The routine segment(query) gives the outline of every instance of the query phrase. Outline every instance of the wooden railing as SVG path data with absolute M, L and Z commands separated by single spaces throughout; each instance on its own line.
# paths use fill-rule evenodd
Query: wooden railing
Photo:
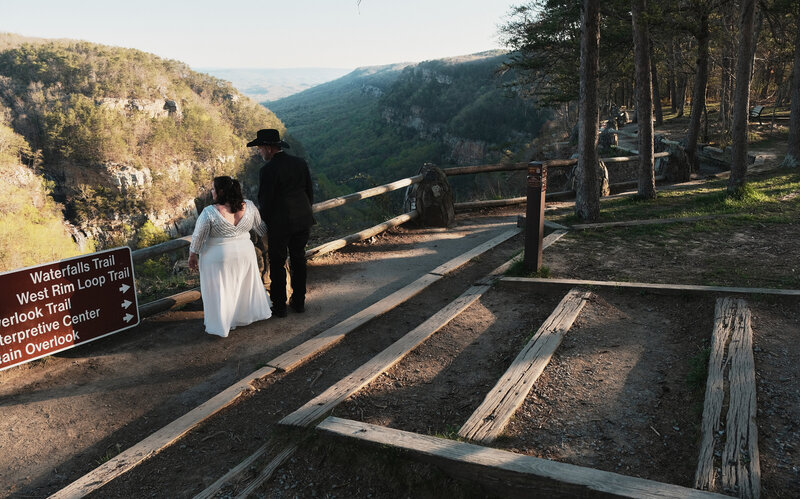
M 393 191 L 421 182 L 423 175 L 418 175 L 317 203 L 312 206 L 313 213 L 320 212 Z M 321 255 L 333 251 L 353 242 L 369 238 L 381 232 L 416 218 L 418 214 L 414 210 L 359 232 L 321 245 L 306 252 L 308 257 Z M 519 162 L 517 163 L 478 165 L 443 168 L 444 173 L 449 177 L 461 175 L 507 171 L 526 171 L 529 163 Z M 134 263 L 140 263 L 152 258 L 187 247 L 191 241 L 191 236 L 185 236 L 146 248 L 132 251 Z M 500 206 L 525 203 L 525 196 L 506 199 L 456 203 L 456 209 L 466 209 L 482 207 Z M 544 161 L 548 168 L 569 167 L 577 165 L 577 159 L 558 159 Z M 623 163 L 638 160 L 638 156 L 601 158 L 605 164 Z M 547 198 L 558 198 L 571 194 L 571 191 L 547 193 Z M 655 158 L 667 157 L 669 153 L 664 152 L 654 154 Z
M 413 210 L 361 231 L 326 243 L 306 251 L 306 257 L 319 256 L 339 249 L 349 244 L 366 239 L 418 217 L 418 210 Z M 313 212 L 317 213 L 420 183 L 423 178 L 421 174 L 343 196 L 316 203 L 312 207 Z M 200 296 L 199 289 L 195 288 L 169 297 L 156 300 L 140 306 L 140 316 L 148 316 L 184 304 L 197 300 Z M 183 249 L 191 244 L 191 236 L 185 236 L 146 248 L 132 251 L 133 263 L 140 263 L 163 254 Z M 447 177 L 462 175 L 508 171 L 526 171 L 530 163 L 509 163 L 442 168 Z M 522 204 L 527 201 L 526 196 L 504 199 L 455 203 L 456 210 L 461 210 Z M 577 159 L 564 159 L 562 160 L 549 160 L 544 162 L 549 168 L 570 167 L 577 164 Z M 625 157 L 601 158 L 605 164 L 622 163 L 638 160 L 638 155 Z M 559 191 L 545 194 L 548 200 L 568 197 L 575 194 L 571 191 Z M 667 157 L 668 152 L 654 154 L 654 158 Z
M 442 170 L 449 176 L 492 172 L 528 170 L 529 163 L 513 163 L 509 164 L 484 165 L 446 168 Z M 523 204 L 527 202 L 527 196 L 522 197 L 455 203 L 456 211 Z M 578 159 L 556 159 L 541 161 L 548 169 L 570 167 L 577 165 Z M 640 156 L 614 157 L 600 158 L 604 164 L 624 163 L 638 160 Z M 545 193 L 547 200 L 552 200 L 568 198 L 575 194 L 572 190 Z M 636 185 L 637 181 L 632 181 L 613 184 L 609 187 L 616 189 L 626 188 Z M 669 157 L 669 152 L 654 153 L 654 159 Z M 657 175 L 656 180 L 664 180 L 664 175 Z
M 422 180 L 423 175 L 417 175 L 387 184 L 313 204 L 312 211 L 316 213 L 386 193 L 418 183 Z M 412 211 L 363 231 L 327 243 L 307 251 L 305 255 L 309 257 L 323 254 L 340 248 L 347 244 L 368 238 L 391 227 L 399 225 L 416 217 L 416 212 Z M 190 245 L 192 236 L 185 236 L 131 252 L 135 263 L 140 263 L 163 254 L 182 249 Z M 346 241 L 345 243 L 340 245 L 340 241 Z

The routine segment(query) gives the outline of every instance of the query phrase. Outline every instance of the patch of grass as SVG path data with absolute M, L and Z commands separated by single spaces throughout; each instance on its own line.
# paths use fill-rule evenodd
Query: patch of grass
M 113 458 L 121 452 L 121 444 L 117 443 L 114 446 L 107 448 L 106 452 L 99 459 L 95 461 L 98 466 L 105 463 Z
M 726 214 L 749 215 L 762 221 L 768 220 L 772 223 L 790 223 L 793 214 L 796 219 L 800 214 L 800 172 L 787 169 L 762 175 L 755 175 L 748 179 L 748 183 L 732 196 L 727 193 L 727 179 L 715 180 L 694 188 L 659 191 L 656 200 L 644 200 L 634 196 L 605 200 L 601 204 L 601 218 L 598 222 L 624 221 L 669 218 L 679 218 Z M 573 213 L 557 211 L 547 218 L 567 225 L 582 223 Z
M 538 271 L 532 272 L 526 268 L 522 259 L 519 259 L 510 266 L 505 275 L 512 277 L 546 278 L 550 278 L 550 271 L 549 267 L 542 265 Z
M 447 424 L 443 432 L 438 432 L 431 435 L 436 437 L 450 440 L 463 441 L 463 439 L 457 434 L 461 426 L 453 424 Z

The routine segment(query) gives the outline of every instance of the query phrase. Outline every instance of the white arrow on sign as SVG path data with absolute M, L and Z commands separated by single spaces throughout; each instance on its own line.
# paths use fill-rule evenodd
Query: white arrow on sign
M 129 289 L 130 289 L 130 286 L 126 285 L 127 284 L 122 284 L 119 290 L 124 293 Z
M 130 314 L 126 314 L 123 318 L 125 322 L 130 322 L 134 317 L 134 316 Z
M 124 300 L 121 305 L 122 307 L 127 309 L 127 308 L 133 303 L 127 300 Z

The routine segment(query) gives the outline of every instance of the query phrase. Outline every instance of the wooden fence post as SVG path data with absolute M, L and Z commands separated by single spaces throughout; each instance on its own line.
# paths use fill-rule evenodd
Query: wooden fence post
M 529 163 L 527 179 L 527 200 L 524 256 L 523 265 L 528 271 L 540 271 L 542 263 L 542 241 L 543 237 L 547 165 L 539 160 Z

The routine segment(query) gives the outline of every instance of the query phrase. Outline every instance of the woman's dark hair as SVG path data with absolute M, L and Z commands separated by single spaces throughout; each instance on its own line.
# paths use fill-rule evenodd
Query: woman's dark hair
M 241 211 L 244 207 L 244 201 L 239 181 L 228 176 L 220 176 L 213 179 L 213 183 L 217 197 L 216 204 L 228 204 L 233 212 Z

